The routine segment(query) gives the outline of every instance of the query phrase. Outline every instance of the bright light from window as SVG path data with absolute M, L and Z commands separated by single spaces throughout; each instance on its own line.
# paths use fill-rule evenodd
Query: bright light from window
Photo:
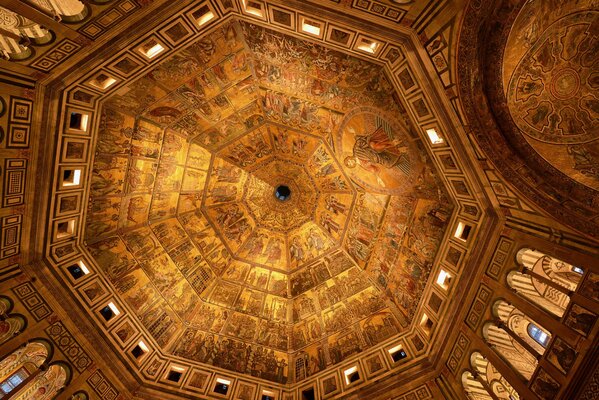
M 199 26 L 202 26 L 210 21 L 215 18 L 215 16 L 213 12 L 206 6 L 200 10 L 201 14 L 198 16 L 199 15 L 194 15 Z
M 444 142 L 444 139 L 440 137 L 436 130 L 433 128 L 429 128 L 431 129 L 427 129 L 426 132 L 428 136 L 430 141 L 433 145 L 440 144 Z
M 449 281 L 450 281 L 451 277 L 451 275 L 447 272 L 445 270 L 441 269 L 437 278 L 436 283 L 440 286 L 445 289 L 447 289 Z
M 262 5 L 259 3 L 254 1 L 248 0 L 243 0 L 243 3 L 245 11 L 249 14 L 262 18 L 264 17 L 264 14 L 262 10 Z
M 116 317 L 117 316 L 121 313 L 120 312 L 114 304 L 115 303 L 110 302 L 108 305 L 109 309 L 110 308 Z
M 160 43 L 156 43 L 155 45 L 146 50 L 144 54 L 149 58 L 153 58 L 164 51 L 165 49 Z
M 459 222 L 455 232 L 453 236 L 463 241 L 467 240 L 470 233 L 471 228 L 470 226 L 463 223 L 464 222 Z
M 350 384 L 350 377 L 353 373 L 357 372 L 357 367 L 355 366 L 344 371 L 344 373 L 346 384 Z
M 63 185 L 61 186 L 65 187 L 76 186 L 80 184 L 81 176 L 81 172 L 83 172 L 79 169 L 74 169 L 76 170 L 71 170 L 69 175 L 65 177 L 63 181 Z
M 83 262 L 84 261 L 79 261 L 78 264 L 82 271 L 85 275 L 89 274 L 89 270 Z
M 116 83 L 116 79 L 104 74 L 102 74 L 88 82 L 90 85 L 102 90 L 106 90 L 107 89 L 115 83 Z
M 529 323 L 528 326 L 528 332 L 529 336 L 542 346 L 546 347 L 550 337 L 548 334 L 535 324 L 533 323 Z
M 316 22 L 308 20 L 303 20 L 302 25 L 302 31 L 316 36 L 320 36 L 321 30 L 320 24 Z
M 374 54 L 376 51 L 379 45 L 379 43 L 375 41 L 366 39 L 362 39 L 361 43 L 357 46 L 358 49 L 369 53 Z

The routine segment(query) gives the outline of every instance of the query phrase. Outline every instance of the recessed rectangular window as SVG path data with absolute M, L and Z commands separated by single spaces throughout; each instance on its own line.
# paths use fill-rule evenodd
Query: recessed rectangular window
M 423 314 L 420 324 L 421 326 L 427 334 L 431 332 L 433 325 L 433 321 L 426 315 L 428 314 Z
M 302 21 L 301 27 L 303 32 L 317 36 L 320 36 L 322 28 L 322 24 L 319 22 L 312 20 L 303 18 Z
M 89 270 L 83 262 L 84 261 L 79 261 L 67 267 L 67 269 L 71 276 L 76 280 L 88 274 L 89 274 Z
M 114 303 L 110 302 L 110 303 L 100 310 L 100 313 L 106 321 L 110 320 L 114 317 L 119 315 L 121 313 L 120 312 L 114 304 Z
M 426 132 L 429 138 L 430 142 L 434 145 L 444 143 L 444 138 L 440 137 L 436 130 L 437 129 L 431 128 L 426 130 Z
M 151 39 L 142 45 L 137 48 L 137 51 L 147 58 L 151 59 L 157 56 L 165 50 L 165 47 L 159 42 L 155 39 Z
M 62 187 L 67 187 L 78 186 L 81 182 L 82 169 L 65 169 L 63 172 Z
M 468 238 L 472 229 L 470 225 L 468 225 L 462 222 L 459 222 L 455 232 L 454 237 L 463 241 L 466 241 Z
M 105 90 L 112 86 L 112 85 L 116 83 L 116 79 L 105 73 L 100 73 L 95 77 L 89 81 L 88 80 L 89 85 L 90 85 L 97 88 L 101 90 Z
M 379 43 L 375 41 L 370 39 L 362 38 L 359 43 L 357 47 L 358 49 L 368 53 L 374 54 L 378 48 L 379 47 Z
M 74 233 L 75 225 L 75 221 L 74 219 L 66 221 L 57 223 L 56 239 L 57 237 L 58 239 L 70 236 Z
M 261 3 L 255 1 L 249 0 L 243 0 L 244 9 L 246 13 L 256 16 L 260 18 L 264 18 L 264 16 L 263 7 Z
M 141 341 L 131 350 L 131 354 L 137 359 L 139 359 L 149 352 L 148 348 L 143 341 Z
M 276 400 L 274 392 L 266 390 L 263 390 L 261 398 L 261 400 Z
M 437 278 L 436 283 L 444 289 L 446 290 L 450 287 L 449 286 L 452 276 L 448 272 L 442 269 L 441 269 Z
M 83 132 L 87 131 L 89 120 L 89 114 L 73 111 L 69 112 L 69 121 L 68 125 L 70 130 L 82 131 Z
M 302 400 L 316 400 L 314 387 L 302 390 Z
M 400 344 L 388 350 L 389 353 L 391 357 L 394 362 L 397 362 L 407 357 L 407 354 Z
M 166 378 L 168 380 L 174 382 L 179 382 L 185 370 L 184 368 L 178 367 L 173 366 L 168 372 Z
M 222 378 L 217 378 L 215 386 L 213 390 L 213 392 L 224 395 L 226 395 L 229 389 L 230 385 L 230 381 Z
M 360 375 L 356 365 L 344 371 L 344 375 L 346 384 L 348 385 L 355 382 L 360 380 Z
M 192 17 L 197 21 L 198 26 L 202 26 L 210 21 L 215 18 L 214 14 L 206 4 L 196 11 L 192 13 Z

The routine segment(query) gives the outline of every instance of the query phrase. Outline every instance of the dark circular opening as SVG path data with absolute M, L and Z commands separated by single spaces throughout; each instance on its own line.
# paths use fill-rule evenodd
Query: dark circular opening
M 276 198 L 280 200 L 280 201 L 284 201 L 288 199 L 291 195 L 291 191 L 288 186 L 282 185 L 281 185 L 276 188 L 275 194 Z

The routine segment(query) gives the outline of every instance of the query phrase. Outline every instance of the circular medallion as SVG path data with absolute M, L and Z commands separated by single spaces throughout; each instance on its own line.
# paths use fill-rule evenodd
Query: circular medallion
M 598 39 L 593 35 L 592 24 L 599 12 L 582 12 L 568 15 L 556 21 L 543 32 L 525 55 L 521 59 L 512 76 L 508 87 L 507 100 L 511 115 L 521 131 L 530 137 L 547 143 L 558 144 L 571 144 L 586 143 L 599 137 L 599 80 L 596 72 L 599 61 L 597 57 Z

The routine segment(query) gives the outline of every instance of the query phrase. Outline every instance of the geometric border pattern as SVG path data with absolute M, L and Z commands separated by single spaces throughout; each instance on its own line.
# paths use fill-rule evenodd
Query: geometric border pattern
M 28 311 L 33 315 L 34 319 L 38 322 L 52 314 L 52 310 L 30 282 L 26 282 L 11 289 L 12 290 Z
M 92 360 L 88 354 L 82 349 L 61 321 L 58 321 L 44 329 L 48 335 L 76 368 L 80 372 L 82 372 L 90 366 L 92 362 Z
M 482 282 L 478 290 L 476 297 L 473 301 L 466 319 L 466 324 L 475 331 L 478 325 L 486 307 L 490 300 L 493 291 L 484 284 Z
M 99 369 L 92 373 L 87 380 L 87 382 L 94 390 L 102 400 L 115 400 L 119 396 L 119 392 L 117 390 L 104 375 Z
M 470 340 L 464 333 L 460 332 L 458 337 L 455 342 L 450 355 L 446 363 L 449 370 L 455 375 L 458 371 L 458 367 L 463 358 L 466 353 L 466 350 L 470 344 Z
M 496 248 L 492 261 L 489 265 L 486 272 L 492 279 L 498 280 L 501 272 L 506 263 L 508 255 L 512 247 L 513 240 L 509 239 L 505 237 L 501 237 Z
M 27 167 L 27 159 L 5 159 L 4 169 L 5 173 L 3 185 L 2 198 L 2 207 L 8 207 L 20 205 L 24 204 L 25 183 Z

